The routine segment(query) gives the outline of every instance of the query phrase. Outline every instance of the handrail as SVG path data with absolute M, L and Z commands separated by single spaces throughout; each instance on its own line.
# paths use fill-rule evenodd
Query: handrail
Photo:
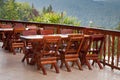
M 65 28 L 69 28 L 77 31 L 78 32 L 86 33 L 90 34 L 87 32 L 100 33 L 101 33 L 105 35 L 104 47 L 103 48 L 101 52 L 101 58 L 100 56 L 101 62 L 105 65 L 103 66 L 107 65 L 111 67 L 112 69 L 116 69 L 120 70 L 120 31 L 116 30 L 112 30 L 99 28 L 85 27 L 77 26 L 62 24 L 45 23 L 33 22 L 23 21 L 7 20 L 2 19 L 1 18 L 0 23 L 7 23 L 5 24 L 11 23 L 9 24 L 21 23 L 27 26 L 28 25 L 34 24 L 35 25 L 39 27 L 47 27 L 45 26 L 50 27 L 54 27 L 57 31 L 57 33 L 59 33 L 61 28 L 63 29 Z

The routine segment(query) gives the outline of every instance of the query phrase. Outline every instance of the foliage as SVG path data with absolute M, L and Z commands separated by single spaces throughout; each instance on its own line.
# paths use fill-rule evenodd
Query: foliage
M 46 13 L 41 16 L 37 17 L 36 17 L 32 20 L 31 21 L 39 22 L 50 23 L 57 23 L 66 24 L 75 25 L 79 26 L 80 24 L 79 20 L 78 22 L 76 18 L 67 16 L 65 15 L 63 15 L 59 13 L 51 12 L 53 13 Z
M 1 19 L 16 20 L 24 20 L 25 21 L 30 19 L 28 18 L 34 17 L 35 13 L 34 15 L 33 9 L 35 12 L 35 8 L 34 10 L 28 3 L 18 3 L 14 1 L 16 0 L 1 0 L 0 3 L 0 4 L 4 4 L 2 5 L 0 5 L 0 7 L 2 7 L 0 10 L 0 17 Z
M 17 12 L 18 14 L 17 15 L 19 16 L 19 20 L 25 20 L 23 21 L 29 20 L 30 14 L 31 11 L 32 13 L 32 9 L 28 3 L 17 3 Z
M 80 25 L 80 24 L 79 20 L 78 22 L 76 18 L 67 16 L 66 14 L 62 13 L 58 13 L 54 12 L 52 6 L 50 5 L 47 7 L 43 7 L 42 13 L 40 14 L 41 13 L 37 11 L 34 7 L 34 5 L 32 5 L 32 7 L 27 3 L 19 3 L 14 0 L 1 0 L 0 3 L 1 4 L 0 7 L 1 7 L 0 10 L 0 17 L 1 19 L 16 20 L 31 21 L 39 22 L 50 23 L 58 23 L 65 24 L 76 25 Z

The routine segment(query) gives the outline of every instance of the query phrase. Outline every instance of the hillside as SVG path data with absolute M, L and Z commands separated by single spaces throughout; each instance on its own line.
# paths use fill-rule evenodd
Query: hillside
M 44 6 L 48 6 L 50 3 L 53 7 L 53 10 L 57 12 L 61 12 L 65 11 L 69 16 L 73 16 L 77 18 L 81 21 L 81 26 L 87 26 L 89 25 L 89 21 L 93 21 L 93 25 L 96 26 L 98 26 L 106 28 L 113 28 L 117 27 L 117 26 L 120 21 L 120 7 L 119 9 L 120 5 L 117 3 L 120 2 L 119 0 L 104 0 L 106 1 L 100 0 L 102 1 L 98 0 L 17 0 L 15 1 L 22 2 L 29 2 L 30 4 L 34 4 L 35 8 L 38 8 L 36 9 L 41 10 Z

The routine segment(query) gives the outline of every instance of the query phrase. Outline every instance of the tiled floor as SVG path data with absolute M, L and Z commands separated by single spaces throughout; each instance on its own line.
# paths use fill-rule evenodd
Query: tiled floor
M 76 68 L 72 68 L 72 72 L 68 72 L 63 68 L 64 69 L 60 69 L 60 73 L 56 74 L 54 69 L 50 70 L 52 69 L 47 68 L 47 75 L 43 75 L 42 72 L 37 70 L 35 66 L 31 66 L 26 64 L 27 63 L 22 63 L 21 60 L 23 56 L 23 54 L 19 53 L 15 55 L 11 54 L 13 53 L 8 53 L 10 52 L 3 50 L 5 49 L 0 48 L 0 80 L 120 80 L 120 71 L 117 70 L 111 71 L 112 70 L 108 67 L 104 67 L 103 71 L 102 69 L 101 71 L 96 64 L 93 68 L 93 70 L 87 70 L 89 69 L 85 66 L 83 66 L 83 71 L 81 71 Z

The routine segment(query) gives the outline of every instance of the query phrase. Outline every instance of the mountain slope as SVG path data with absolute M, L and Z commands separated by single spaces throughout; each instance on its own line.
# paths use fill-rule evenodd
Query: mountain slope
M 118 1 L 119 3 L 120 1 L 116 0 L 104 0 L 106 1 L 100 0 L 17 0 L 15 1 L 22 2 L 29 2 L 31 4 L 33 3 L 35 7 L 36 8 L 40 10 L 44 7 L 42 6 L 48 6 L 50 3 L 53 7 L 54 11 L 63 12 L 63 11 L 68 12 L 66 13 L 70 16 L 74 16 L 78 18 L 80 21 L 81 19 L 81 26 L 87 26 L 89 25 L 89 21 L 93 21 L 93 25 L 95 26 L 98 25 L 96 26 L 101 26 L 107 28 L 113 28 L 117 27 L 117 26 L 120 21 L 120 5 L 118 5 Z

